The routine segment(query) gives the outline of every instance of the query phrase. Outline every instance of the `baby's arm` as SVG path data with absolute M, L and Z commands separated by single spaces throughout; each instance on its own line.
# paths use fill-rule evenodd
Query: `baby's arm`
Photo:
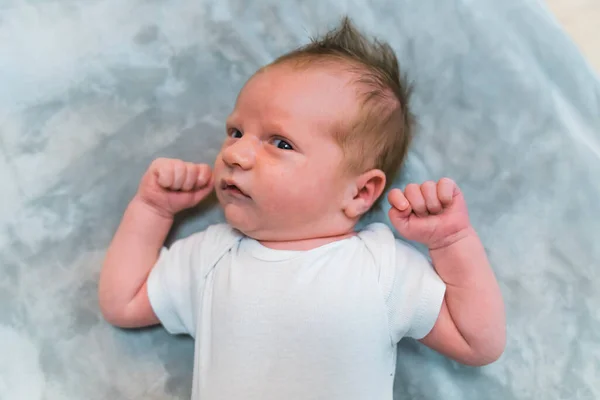
M 199 203 L 212 189 L 211 171 L 209 165 L 198 165 L 170 159 L 159 159 L 154 161 L 142 179 L 137 193 L 128 206 L 118 229 L 108 249 L 100 277 L 99 290 L 99 300 L 102 313 L 106 320 L 114 325 L 127 328 L 153 325 L 159 322 L 150 305 L 146 285 L 147 278 L 159 255 L 176 213 Z
M 500 290 L 482 245 L 475 231 L 471 228 L 454 242 L 446 246 L 429 250 L 435 269 L 447 286 L 445 300 L 438 320 L 432 330 L 421 342 L 428 346 L 444 353 L 468 365 L 485 365 L 497 360 L 503 352 L 506 340 L 504 307 Z
M 390 211 L 390 219 L 400 234 L 408 239 L 423 243 L 428 246 L 435 269 L 446 285 L 446 293 L 439 316 L 431 332 L 420 341 L 426 345 L 462 363 L 475 366 L 488 364 L 498 359 L 504 350 L 506 340 L 504 307 L 500 290 L 482 245 L 476 233 L 470 224 L 464 198 L 455 183 L 449 179 L 442 179 L 437 183 L 427 182 L 420 186 L 414 184 L 408 185 L 404 192 L 397 190 L 390 191 L 389 200 L 393 207 Z

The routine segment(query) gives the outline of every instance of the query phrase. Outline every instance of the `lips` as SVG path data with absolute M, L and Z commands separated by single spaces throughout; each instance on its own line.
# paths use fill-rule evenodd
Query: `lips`
M 221 190 L 227 193 L 238 196 L 242 196 L 247 198 L 251 197 L 243 191 L 233 180 L 224 179 L 223 181 L 222 179 L 220 186 Z

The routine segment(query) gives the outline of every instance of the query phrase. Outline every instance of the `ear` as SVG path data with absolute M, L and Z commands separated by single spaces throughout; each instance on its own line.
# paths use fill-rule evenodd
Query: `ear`
M 381 195 L 385 187 L 386 181 L 385 173 L 378 169 L 373 169 L 358 176 L 352 183 L 346 204 L 343 210 L 346 216 L 351 219 L 355 219 L 366 213 Z

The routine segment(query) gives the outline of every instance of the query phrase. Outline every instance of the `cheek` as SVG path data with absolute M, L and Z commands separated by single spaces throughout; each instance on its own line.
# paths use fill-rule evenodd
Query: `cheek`
M 222 175 L 228 175 L 228 169 L 229 169 L 224 161 L 221 153 L 219 153 L 216 158 L 213 167 L 213 172 L 214 176 L 218 177 L 222 177 Z
M 222 164 L 223 164 L 221 156 L 221 154 L 219 153 L 216 158 L 213 167 L 213 172 L 215 173 L 218 171 L 222 169 Z
M 260 187 L 260 193 L 255 194 L 260 197 L 260 201 L 262 208 L 267 208 L 276 211 L 282 211 L 287 209 L 301 197 L 306 190 L 306 181 L 305 177 L 301 176 L 292 169 L 281 166 L 278 168 L 266 168 L 255 175 L 254 183 L 256 188 Z
M 334 201 L 339 192 L 337 182 L 328 174 L 312 172 L 307 169 L 304 169 L 288 174 L 282 171 L 271 177 L 268 185 L 266 185 L 266 194 L 272 209 L 283 211 L 287 211 L 291 209 L 298 210 L 319 210 L 325 208 Z

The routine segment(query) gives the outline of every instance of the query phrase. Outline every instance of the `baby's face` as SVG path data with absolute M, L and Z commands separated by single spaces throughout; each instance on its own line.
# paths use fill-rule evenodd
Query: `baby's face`
M 347 125 L 340 122 L 350 121 L 357 111 L 356 94 L 349 82 L 348 76 L 341 72 L 325 68 L 298 70 L 286 65 L 280 65 L 267 68 L 250 79 L 240 93 L 233 111 L 227 121 L 227 136 L 215 163 L 215 181 L 216 193 L 229 223 L 245 234 L 258 240 L 297 240 L 337 234 L 344 222 L 342 209 L 352 177 L 346 170 L 342 150 L 333 136 L 334 131 Z

